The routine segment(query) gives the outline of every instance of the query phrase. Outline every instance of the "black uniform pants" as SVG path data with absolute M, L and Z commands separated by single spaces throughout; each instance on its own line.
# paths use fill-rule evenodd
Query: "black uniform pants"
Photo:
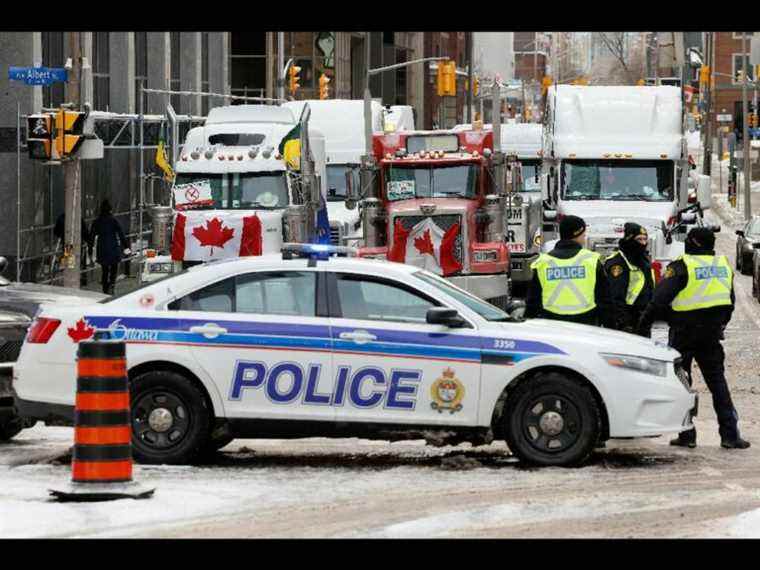
M 683 343 L 677 333 L 671 336 L 671 345 L 680 352 L 683 358 L 683 366 L 688 375 L 690 387 L 692 383 L 692 362 L 696 361 L 711 393 L 719 427 L 719 434 L 723 440 L 735 441 L 739 436 L 738 425 L 738 415 L 734 407 L 725 377 L 724 368 L 725 354 L 720 341 L 716 338 L 695 342 Z M 683 441 L 696 441 L 696 430 L 690 430 L 680 434 L 679 438 Z
M 110 264 L 101 264 L 101 281 L 103 293 L 108 294 L 113 294 L 119 264 L 117 262 Z

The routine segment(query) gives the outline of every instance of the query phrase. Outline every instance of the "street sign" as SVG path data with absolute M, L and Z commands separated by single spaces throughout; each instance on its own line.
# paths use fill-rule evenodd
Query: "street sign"
M 8 76 L 9 80 L 22 81 L 28 85 L 49 85 L 56 82 L 63 82 L 67 81 L 67 70 L 63 68 L 31 67 L 16 67 L 10 66 L 8 72 Z
M 733 118 L 731 114 L 717 114 L 715 119 L 719 122 L 732 122 Z

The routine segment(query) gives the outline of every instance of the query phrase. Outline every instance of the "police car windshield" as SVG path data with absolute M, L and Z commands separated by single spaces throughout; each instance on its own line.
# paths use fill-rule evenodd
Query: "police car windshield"
M 355 188 L 359 185 L 359 172 L 358 168 L 350 169 L 351 165 L 341 164 L 327 166 L 327 201 L 332 201 L 336 202 L 345 200 L 346 194 L 346 173 L 352 171 L 352 183 Z
M 562 198 L 566 200 L 583 200 L 644 201 L 665 202 L 674 200 L 674 165 L 672 161 L 664 160 L 567 160 L 562 163 L 561 173 L 562 183 Z
M 477 192 L 477 165 L 455 165 L 453 166 L 420 167 L 406 166 L 389 166 L 386 173 L 386 194 L 389 201 L 419 198 L 474 198 Z
M 536 173 L 539 162 L 538 160 L 521 160 L 523 183 L 520 191 L 525 192 L 536 192 L 540 191 L 540 181 L 536 182 Z
M 512 319 L 507 313 L 484 301 L 454 286 L 444 279 L 428 271 L 423 270 L 413 273 L 414 276 L 452 297 L 480 315 L 480 316 L 489 321 L 505 321 Z
M 230 173 L 220 174 L 196 173 L 187 173 L 177 174 L 175 185 L 206 181 L 210 184 L 213 203 L 202 206 L 197 209 L 270 209 L 283 208 L 288 205 L 288 190 L 285 172 Z

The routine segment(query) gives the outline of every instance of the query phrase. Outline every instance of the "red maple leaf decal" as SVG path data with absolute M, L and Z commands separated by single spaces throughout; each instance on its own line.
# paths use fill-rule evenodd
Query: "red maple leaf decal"
M 211 246 L 211 255 L 213 255 L 213 247 L 218 247 L 223 248 L 226 242 L 233 238 L 234 233 L 234 229 L 224 226 L 222 222 L 218 217 L 206 222 L 206 227 L 197 227 L 192 230 L 193 236 L 199 240 L 201 246 Z
M 434 247 L 430 235 L 430 229 L 426 229 L 422 237 L 414 239 L 414 247 L 422 254 L 428 253 L 434 256 Z
M 68 336 L 76 343 L 93 337 L 96 329 L 88 324 L 85 318 L 80 318 L 77 322 L 75 327 L 71 328 L 68 328 Z

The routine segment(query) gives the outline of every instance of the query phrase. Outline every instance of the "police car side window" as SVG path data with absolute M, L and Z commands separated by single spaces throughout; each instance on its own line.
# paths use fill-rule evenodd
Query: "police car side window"
M 238 276 L 236 283 L 236 312 L 276 315 L 305 316 L 316 316 L 316 272 L 307 272 L 289 271 L 287 272 L 272 272 L 254 273 Z
M 346 274 L 336 274 L 337 288 L 343 318 L 391 321 L 413 323 L 425 323 L 428 309 L 438 304 L 423 295 L 401 287 L 376 279 L 361 276 Z
M 171 310 L 196 311 L 228 312 L 232 312 L 234 307 L 234 278 L 229 278 L 204 287 L 170 303 L 167 307 Z

